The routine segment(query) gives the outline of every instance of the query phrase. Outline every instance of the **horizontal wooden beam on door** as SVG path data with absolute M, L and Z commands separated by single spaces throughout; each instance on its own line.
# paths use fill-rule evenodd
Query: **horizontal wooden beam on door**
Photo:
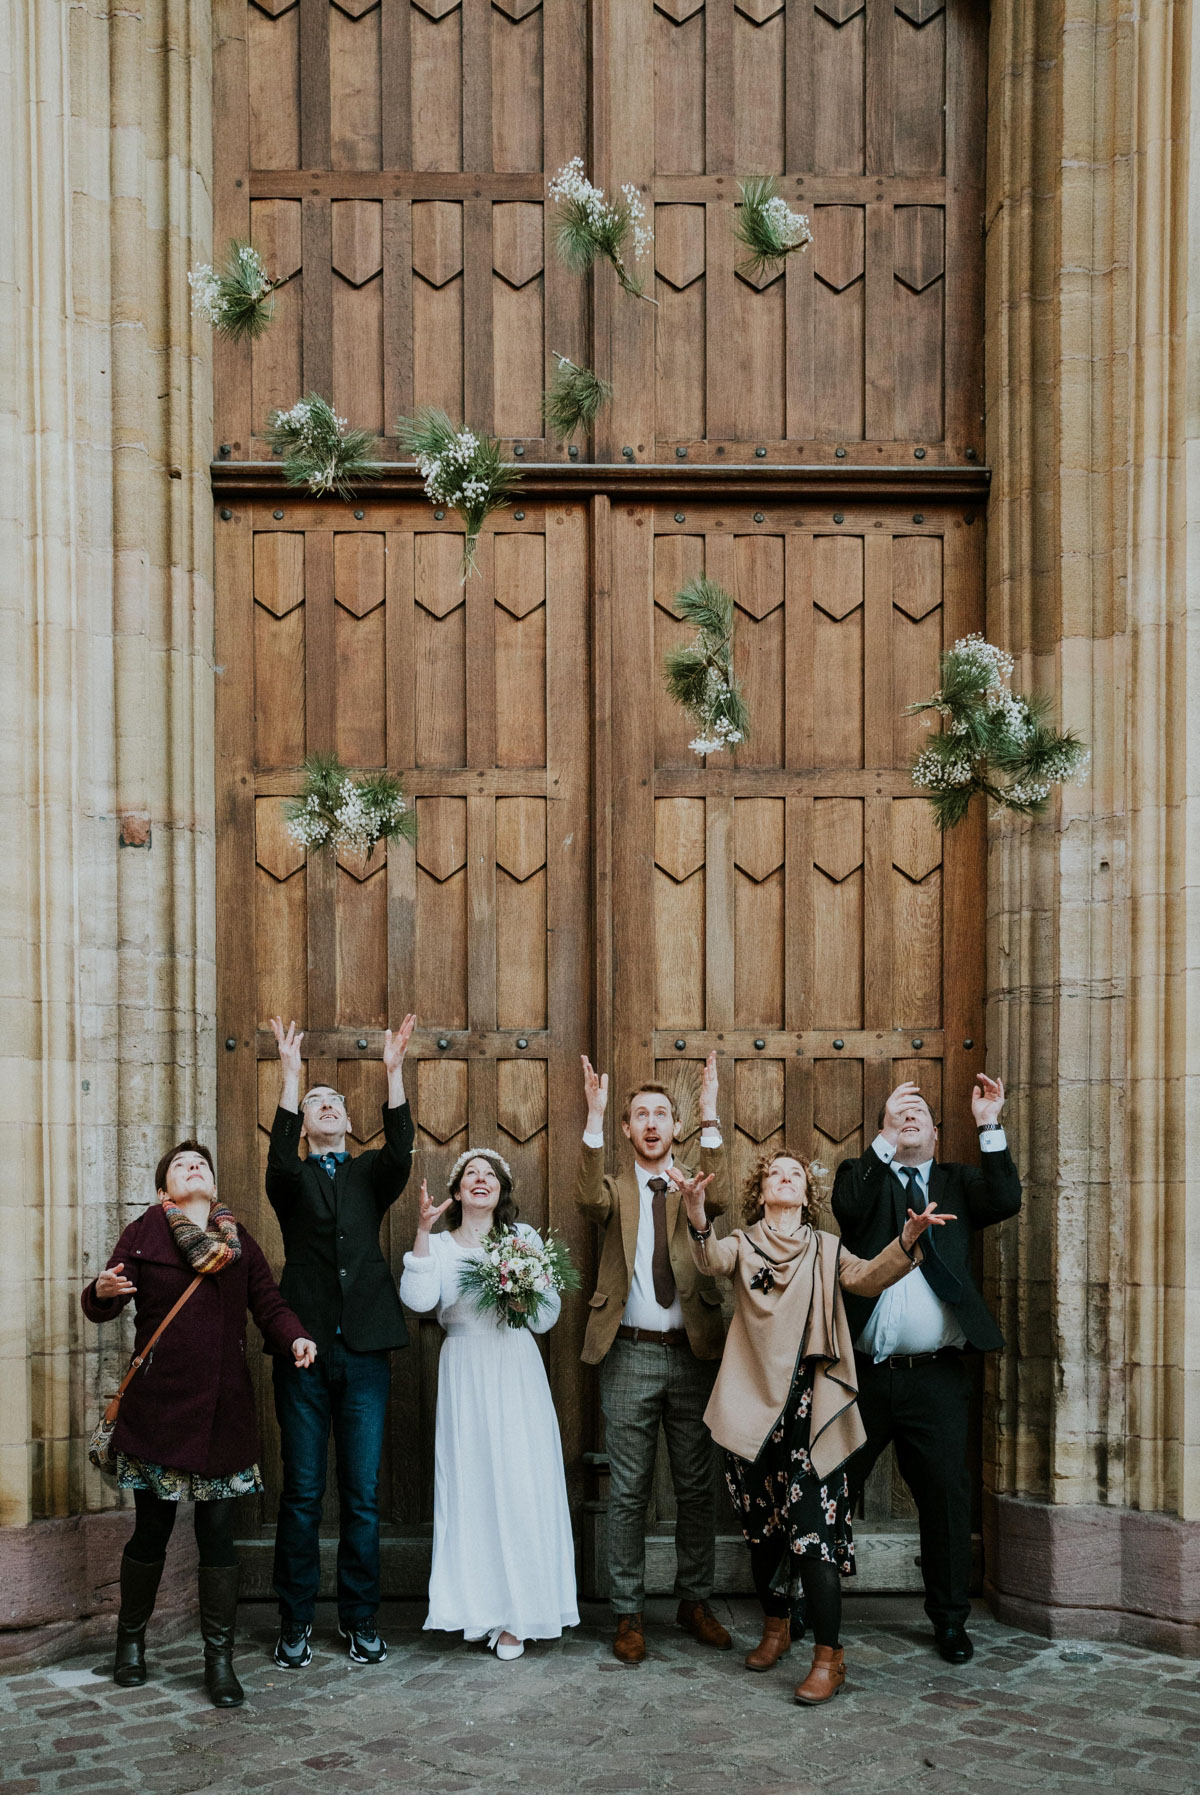
M 719 463 L 531 463 L 523 466 L 523 494 L 580 499 L 598 494 L 638 501 L 675 498 L 746 500 L 748 493 L 761 494 L 765 500 L 847 502 L 980 503 L 986 500 L 991 470 L 978 464 L 949 466 L 944 464 L 881 465 L 838 462 L 783 465 L 754 461 Z M 351 508 L 338 498 L 317 499 L 286 485 L 281 462 L 216 460 L 210 464 L 211 485 L 217 499 L 237 497 L 320 505 L 346 516 Z M 423 481 L 414 464 L 384 462 L 379 477 L 365 486 L 355 502 L 361 509 L 367 501 L 423 496 Z
M 764 1031 L 742 1030 L 656 1031 L 648 1044 L 656 1060 L 705 1058 L 712 1050 L 723 1056 L 747 1059 L 774 1059 L 793 1057 L 883 1061 L 895 1058 L 940 1060 L 944 1053 L 945 1034 L 942 1030 L 839 1031 L 835 1030 Z
M 523 1030 L 457 1030 L 426 1027 L 415 1030 L 407 1053 L 406 1064 L 423 1059 L 480 1059 L 515 1058 L 546 1059 L 553 1050 L 549 1031 Z M 384 1030 L 341 1027 L 304 1033 L 304 1051 L 306 1058 L 378 1060 L 383 1056 Z M 259 1028 L 254 1037 L 255 1057 L 261 1061 L 278 1058 L 278 1046 L 270 1029 Z M 444 1039 L 447 1044 L 443 1049 L 437 1044 Z
M 460 768 L 414 769 L 400 766 L 408 799 L 475 794 L 485 796 L 554 798 L 560 795 L 560 775 L 542 768 Z M 296 797 L 300 794 L 304 781 L 303 768 L 259 772 L 255 779 L 255 795 L 260 796 Z M 350 768 L 354 772 L 366 769 Z

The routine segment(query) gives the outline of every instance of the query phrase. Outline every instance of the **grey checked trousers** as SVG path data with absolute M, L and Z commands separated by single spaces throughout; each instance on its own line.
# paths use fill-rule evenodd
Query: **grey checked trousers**
M 687 1345 L 665 1346 L 616 1339 L 600 1368 L 600 1390 L 610 1471 L 607 1529 L 611 1605 L 616 1614 L 642 1612 L 645 1593 L 645 1525 L 652 1484 L 660 1421 L 665 1434 L 677 1507 L 675 1538 L 677 1561 L 675 1593 L 680 1600 L 707 1600 L 712 1594 L 715 1560 L 713 1442 L 702 1418 L 712 1391 L 719 1362 L 698 1360 Z

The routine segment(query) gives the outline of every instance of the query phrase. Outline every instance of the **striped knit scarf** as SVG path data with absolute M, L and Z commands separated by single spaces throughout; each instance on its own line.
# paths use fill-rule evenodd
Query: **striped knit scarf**
M 160 1200 L 176 1245 L 195 1273 L 212 1275 L 240 1257 L 241 1247 L 235 1219 L 230 1210 L 216 1203 L 211 1207 L 207 1230 L 196 1226 L 178 1205 L 164 1195 Z

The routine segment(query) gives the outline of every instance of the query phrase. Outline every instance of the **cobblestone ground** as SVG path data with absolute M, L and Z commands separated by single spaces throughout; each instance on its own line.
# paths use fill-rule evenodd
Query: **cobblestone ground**
M 270 1662 L 274 1614 L 261 1603 L 242 1607 L 237 1667 L 249 1697 L 243 1709 L 221 1714 L 205 1704 L 196 1639 L 151 1649 L 151 1680 L 140 1690 L 115 1689 L 96 1650 L 30 1674 L 0 1678 L 0 1787 L 6 1795 L 85 1789 L 92 1795 L 370 1791 L 680 1791 L 684 1795 L 811 1795 L 816 1792 L 990 1795 L 1106 1789 L 1189 1795 L 1200 1789 L 1200 1678 L 1194 1665 L 1131 1647 L 1045 1640 L 1008 1630 L 977 1611 L 975 1660 L 961 1671 L 944 1666 L 933 1653 L 917 1601 L 863 1597 L 849 1602 L 844 1630 L 849 1682 L 833 1704 L 814 1711 L 795 1707 L 790 1692 L 808 1656 L 800 1646 L 770 1675 L 745 1672 L 739 1658 L 758 1635 L 750 1602 L 717 1605 L 735 1633 L 735 1653 L 717 1654 L 674 1629 L 670 1604 L 651 1604 L 646 1663 L 627 1669 L 610 1658 L 607 1612 L 589 1604 L 579 1630 L 508 1665 L 447 1635 L 423 1635 L 416 1605 L 394 1606 L 380 1616 L 391 1656 L 381 1668 L 353 1668 L 339 1648 L 330 1611 L 319 1615 L 310 1669 L 282 1674 Z

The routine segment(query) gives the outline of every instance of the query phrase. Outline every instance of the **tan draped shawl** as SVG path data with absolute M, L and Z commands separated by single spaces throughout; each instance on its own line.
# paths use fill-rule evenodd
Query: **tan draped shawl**
M 842 1298 L 842 1286 L 865 1296 L 877 1295 L 913 1268 L 897 1240 L 869 1263 L 845 1251 L 838 1237 L 804 1226 L 795 1236 L 779 1232 L 764 1220 L 719 1240 L 712 1234 L 692 1247 L 700 1269 L 733 1279 L 734 1312 L 718 1376 L 704 1418 L 716 1443 L 752 1462 L 758 1456 L 784 1410 L 800 1358 L 812 1359 L 814 1372 L 809 1453 L 815 1473 L 824 1480 L 866 1441 L 858 1409 L 853 1344 Z

